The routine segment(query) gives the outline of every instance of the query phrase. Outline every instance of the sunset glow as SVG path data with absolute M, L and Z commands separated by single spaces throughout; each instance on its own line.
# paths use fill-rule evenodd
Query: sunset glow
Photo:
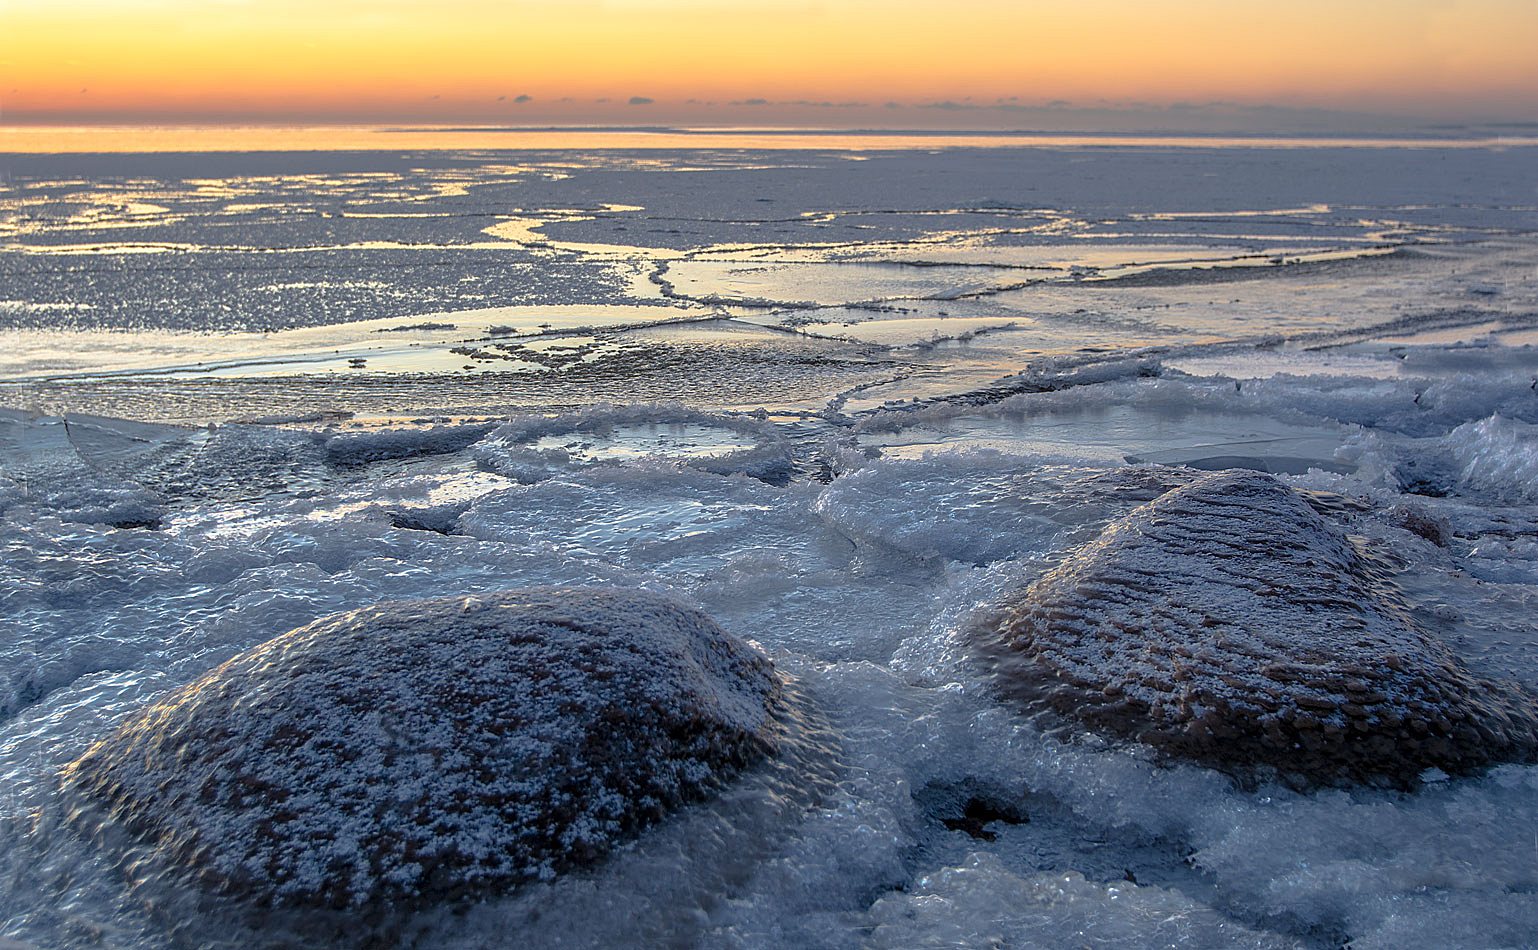
M 1244 112 L 1259 107 L 1377 113 L 1423 119 L 1538 120 L 1538 4 L 1508 0 L 1367 0 L 1349 5 L 1311 0 L 1282 5 L 1247 2 L 1101 0 L 1053 5 L 988 0 L 940 7 L 914 0 L 833 0 L 779 3 L 696 0 L 540 0 L 513 4 L 474 0 L 430 4 L 388 0 L 301 3 L 296 0 L 96 0 L 68 3 L 8 0 L 0 10 L 0 122 L 190 121 L 492 121 L 512 124 L 592 122 L 928 126 L 974 128 L 1035 126 L 1043 113 L 1070 109 Z

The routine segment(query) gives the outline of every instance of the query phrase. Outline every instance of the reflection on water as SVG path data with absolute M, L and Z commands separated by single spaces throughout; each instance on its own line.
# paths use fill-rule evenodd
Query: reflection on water
M 1336 459 L 1336 453 L 1353 431 L 1348 427 L 1332 424 L 1295 425 L 1257 414 L 1174 411 L 1128 404 L 1079 411 L 963 417 L 932 425 L 915 425 L 894 433 L 865 435 L 860 441 L 890 457 L 918 458 L 929 452 L 962 449 L 986 449 L 1005 453 L 1094 458 L 1110 465 L 1122 462 L 1150 462 L 1207 469 L 1240 467 L 1272 472 L 1300 474 L 1312 468 L 1330 471 L 1350 471 L 1354 466 Z

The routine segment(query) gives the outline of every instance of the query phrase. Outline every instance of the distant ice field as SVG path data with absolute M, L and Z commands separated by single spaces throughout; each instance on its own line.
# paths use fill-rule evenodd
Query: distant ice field
M 1140 486 L 1175 471 L 1257 468 L 1300 490 L 1384 572 L 1411 619 L 1479 674 L 1538 689 L 1538 149 L 1530 147 L 1182 147 L 1166 144 L 855 150 L 833 141 L 803 149 L 703 148 L 0 156 L 0 945 L 144 947 L 280 945 L 293 931 L 230 931 L 222 919 L 167 920 L 168 883 L 121 866 L 70 823 L 57 772 L 126 717 L 240 652 L 323 615 L 391 600 L 572 583 L 645 588 L 677 595 L 764 649 L 821 718 L 814 754 L 748 771 L 720 798 L 683 809 L 596 867 L 486 901 L 417 913 L 389 937 L 398 946 L 443 947 L 665 945 L 707 947 L 1524 947 L 1538 930 L 1538 767 L 1510 763 L 1470 777 L 1427 774 L 1419 791 L 1255 785 L 1083 733 L 1050 733 L 997 696 L 964 635 L 971 619 L 1063 560 L 1147 497 Z

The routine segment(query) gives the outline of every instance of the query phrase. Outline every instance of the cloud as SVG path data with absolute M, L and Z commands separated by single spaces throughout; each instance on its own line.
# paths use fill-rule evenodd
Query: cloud
M 837 108 L 862 108 L 869 107 L 869 103 L 858 101 L 836 101 L 803 99 L 791 100 L 770 100 L 763 98 L 750 98 L 739 100 L 731 100 L 728 105 L 736 107 L 760 107 L 764 106 L 810 108 L 830 109 Z
M 520 94 L 513 99 L 513 102 L 519 104 L 526 103 L 532 101 L 533 97 L 527 94 Z
M 652 104 L 655 100 L 653 98 L 642 96 L 632 96 L 628 101 L 629 105 L 634 106 L 639 106 Z

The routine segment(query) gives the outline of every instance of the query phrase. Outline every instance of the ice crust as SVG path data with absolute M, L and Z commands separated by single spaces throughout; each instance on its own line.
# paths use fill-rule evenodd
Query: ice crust
M 128 829 L 161 858 L 204 886 L 266 905 L 399 906 L 489 892 L 587 864 L 682 802 L 699 798 L 770 749 L 770 716 L 780 688 L 767 660 L 694 609 L 647 592 L 555 588 L 437 600 L 392 602 L 324 618 L 244 653 L 133 717 L 63 771 L 67 792 L 104 807 L 110 822 Z
M 548 478 L 520 485 L 461 466 L 476 447 L 448 456 L 417 456 L 308 495 L 278 493 L 257 501 L 211 498 L 172 512 L 158 531 L 83 525 L 20 507 L 6 513 L 0 596 L 13 637 L 0 650 L 11 679 L 1 755 L 0 865 L 12 886 L 5 932 L 51 947 L 78 942 L 62 906 L 91 906 L 125 946 L 164 947 L 163 927 L 121 894 L 116 871 L 61 818 L 51 775 L 145 707 L 233 656 L 318 617 L 384 600 L 493 592 L 514 583 L 642 586 L 685 594 L 726 625 L 767 645 L 824 710 L 837 773 L 815 806 L 785 794 L 807 780 L 797 771 L 771 789 L 751 784 L 673 817 L 603 864 L 594 876 L 566 875 L 460 917 L 423 916 L 409 931 L 420 946 L 474 947 L 516 931 L 536 944 L 596 946 L 643 938 L 735 946 L 864 946 L 876 926 L 894 942 L 943 942 L 949 934 L 1053 934 L 1052 920 L 980 919 L 988 895 L 1067 892 L 1044 916 L 1093 917 L 1106 934 L 1148 919 L 1136 908 L 1168 908 L 1171 941 L 1210 947 L 1233 941 L 1428 947 L 1457 941 L 1519 946 L 1538 919 L 1529 833 L 1536 769 L 1518 765 L 1427 784 L 1413 796 L 1367 788 L 1302 795 L 1276 784 L 1245 791 L 1206 768 L 1160 765 L 1130 750 L 1059 741 L 996 697 L 961 637 L 976 606 L 996 603 L 1025 575 L 1045 571 L 1132 510 L 1202 475 L 1177 469 L 962 451 L 909 461 L 849 456 L 831 485 L 800 481 L 783 486 L 651 460 L 590 467 L 553 465 Z M 1387 484 L 1334 475 L 1288 479 L 1294 485 L 1340 492 L 1321 518 L 1404 564 L 1396 578 L 1411 609 L 1481 671 L 1538 684 L 1538 638 L 1531 625 L 1537 554 L 1521 547 L 1532 523 L 1524 509 L 1489 508 L 1461 496 L 1408 498 Z M 965 787 L 1032 818 L 981 849 L 1000 864 L 971 862 L 981 843 L 942 826 L 923 789 Z M 374 513 L 443 505 L 450 533 L 399 527 Z M 1409 504 L 1451 527 L 1445 548 L 1405 529 L 1394 507 Z M 893 909 L 926 878 L 947 898 L 897 922 Z M 747 816 L 766 808 L 781 816 L 767 827 Z M 210 938 L 191 917 L 189 941 Z M 249 435 L 288 445 L 287 432 Z
M 495 429 L 475 446 L 475 455 L 486 467 L 519 481 L 534 482 L 559 472 L 572 461 L 562 449 L 540 450 L 535 446 L 540 437 L 554 435 L 601 437 L 630 425 L 656 426 L 684 423 L 734 434 L 740 439 L 750 439 L 757 444 L 721 453 L 676 458 L 678 462 L 700 470 L 720 474 L 742 473 L 766 481 L 786 481 L 792 473 L 793 465 L 788 444 L 774 426 L 753 418 L 704 412 L 675 403 L 644 403 L 632 405 L 600 405 L 576 412 L 550 415 L 521 414 Z M 631 455 L 644 456 L 648 446 L 637 445 Z M 665 451 L 655 451 L 653 457 L 667 458 Z
M 1259 766 L 1314 781 L 1383 781 L 1410 786 L 1429 768 L 1460 774 L 1501 760 L 1531 759 L 1538 750 L 1538 702 L 1515 686 L 1490 684 L 1471 675 L 1441 643 L 1416 630 L 1379 588 L 1357 552 L 1288 487 L 1261 473 L 1220 473 L 1197 479 L 1132 512 L 1010 602 L 978 635 L 983 646 L 997 650 L 1000 688 L 1029 705 L 1220 768 L 1242 770 Z
M 832 139 L 820 150 L 19 157 L 1 208 L 17 231 L 1 262 L 7 367 L 0 416 L 0 939 L 50 947 L 284 946 L 355 942 L 438 948 L 672 946 L 759 948 L 1103 944 L 1336 948 L 1525 947 L 1538 929 L 1538 766 L 1513 762 L 1459 775 L 1427 769 L 1413 794 L 1367 782 L 1323 789 L 1230 774 L 1083 731 L 1064 735 L 1000 698 L 969 637 L 981 612 L 1052 570 L 1134 509 L 1203 476 L 1173 462 L 1268 463 L 1363 560 L 1406 624 L 1451 652 L 1467 676 L 1538 686 L 1538 527 L 1530 449 L 1538 418 L 1534 225 L 1532 149 L 1047 148 L 845 152 Z M 393 600 L 470 597 L 547 584 L 639 588 L 687 601 L 764 648 L 819 722 L 712 796 L 677 810 L 584 871 L 410 913 L 371 933 L 316 930 L 312 908 L 231 923 L 179 900 L 185 890 L 84 833 L 57 773 L 133 718 L 233 657 L 318 618 Z M 579 328 L 602 346 L 558 372 L 513 372 L 448 351 L 520 342 L 543 322 L 552 342 Z M 750 453 L 583 457 L 580 442 L 642 444 L 646 427 L 701 427 Z M 209 354 L 280 359 L 222 375 Z M 181 250 L 136 256 L 112 248 L 153 239 Z M 971 802 L 1001 819 L 964 831 Z M 189 373 L 116 376 L 176 361 Z M 376 334 L 426 322 L 458 329 Z M 163 427 L 104 415 L 197 423 Z
M 911 890 L 882 898 L 871 908 L 875 927 L 869 945 L 873 948 L 928 948 L 994 946 L 1027 947 L 1097 946 L 1177 947 L 1184 945 L 1243 948 L 1292 948 L 1299 944 L 1280 936 L 1255 932 L 1172 891 L 1129 883 L 1094 884 L 1076 872 L 1022 876 L 1011 873 L 994 854 L 974 853 L 961 864 L 920 878 Z

